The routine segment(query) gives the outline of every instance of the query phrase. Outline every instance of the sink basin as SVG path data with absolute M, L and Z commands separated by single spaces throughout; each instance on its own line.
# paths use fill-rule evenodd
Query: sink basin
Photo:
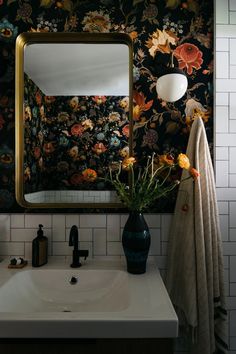
M 170 338 L 178 336 L 178 320 L 158 270 L 155 264 L 148 264 L 146 273 L 141 275 L 134 275 L 126 272 L 126 266 L 123 260 L 112 261 L 96 260 L 88 260 L 81 268 L 75 269 L 70 268 L 69 260 L 61 260 L 50 256 L 48 264 L 38 269 L 28 266 L 22 270 L 8 269 L 7 259 L 0 264 L 0 338 Z M 70 280 L 73 275 L 77 280 L 76 284 L 70 284 Z
M 129 303 L 128 277 L 126 272 L 118 270 L 79 270 L 75 271 L 60 269 L 46 270 L 25 270 L 12 276 L 0 289 L 0 312 L 14 312 L 18 313 L 37 312 L 98 312 L 121 311 L 128 307 Z M 71 284 L 70 280 L 73 275 L 77 280 L 76 284 Z

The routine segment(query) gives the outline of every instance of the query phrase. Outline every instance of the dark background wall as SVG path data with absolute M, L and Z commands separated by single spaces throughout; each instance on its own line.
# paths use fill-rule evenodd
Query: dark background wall
M 90 32 L 125 32 L 130 34 L 133 40 L 134 47 L 134 132 L 135 152 L 139 160 L 145 159 L 153 151 L 160 153 L 176 153 L 185 151 L 192 121 L 200 115 L 204 120 L 210 146 L 212 148 L 213 127 L 212 104 L 213 92 L 212 88 L 213 54 L 213 1 L 203 0 L 175 0 L 145 1 L 139 0 L 117 1 L 105 0 L 97 1 L 79 0 L 75 1 L 67 0 L 58 1 L 52 0 L 30 1 L 0 0 L 0 7 L 0 182 L 0 212 L 24 212 L 17 204 L 14 197 L 14 82 L 15 40 L 18 34 L 25 31 Z M 160 62 L 169 63 L 171 51 L 174 51 L 175 63 L 186 72 L 189 84 L 187 92 L 183 98 L 173 104 L 164 102 L 158 99 L 155 88 Z M 170 211 L 174 203 L 167 203 L 165 211 Z

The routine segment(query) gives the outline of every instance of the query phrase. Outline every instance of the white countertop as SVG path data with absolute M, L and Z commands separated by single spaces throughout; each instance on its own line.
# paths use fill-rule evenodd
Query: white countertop
M 98 260 L 87 260 L 83 264 L 81 268 L 74 269 L 70 268 L 69 262 L 64 259 L 55 257 L 49 257 L 49 263 L 39 268 L 33 268 L 29 265 L 22 269 L 7 269 L 8 261 L 6 260 L 0 263 L 0 302 L 3 301 L 1 295 L 1 290 L 9 284 L 9 279 L 15 279 L 13 276 L 25 271 L 38 272 L 44 271 L 44 276 L 48 270 L 59 270 L 58 274 L 61 270 L 72 276 L 77 275 L 89 276 L 93 270 L 100 270 L 102 275 L 102 270 L 119 270 L 124 275 L 127 282 L 129 300 L 127 306 L 119 310 L 100 311 L 96 311 L 54 312 L 42 311 L 38 312 L 19 311 L 10 311 L 0 310 L 0 338 L 34 338 L 38 337 L 43 338 L 166 338 L 177 337 L 178 333 L 178 319 L 166 290 L 159 272 L 156 265 L 152 264 L 147 264 L 147 273 L 140 275 L 133 275 L 126 272 L 126 266 L 123 260 L 118 261 Z M 73 290 L 77 289 L 72 284 Z M 55 286 L 52 282 L 51 287 Z M 90 272 L 84 273 L 89 270 Z

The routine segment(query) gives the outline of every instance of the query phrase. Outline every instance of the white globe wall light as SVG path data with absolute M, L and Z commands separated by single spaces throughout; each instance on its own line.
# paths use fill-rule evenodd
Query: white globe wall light
M 174 102 L 178 100 L 182 97 L 183 97 L 186 92 L 188 84 L 188 81 L 186 76 L 184 72 L 178 68 L 174 67 L 173 60 L 173 55 L 172 53 L 171 62 L 171 66 L 169 67 L 165 67 L 162 71 L 157 80 L 156 86 L 156 90 L 159 98 L 165 101 L 170 102 Z

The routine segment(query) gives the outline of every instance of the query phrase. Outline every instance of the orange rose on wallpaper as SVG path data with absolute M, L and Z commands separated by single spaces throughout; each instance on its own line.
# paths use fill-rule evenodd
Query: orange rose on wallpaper
M 123 136 L 124 135 L 127 137 L 129 137 L 130 134 L 128 133 L 130 133 L 129 124 L 126 124 L 122 129 Z
M 96 180 L 97 176 L 97 174 L 95 170 L 87 168 L 88 169 L 85 169 L 82 173 L 82 174 L 84 181 L 90 182 L 94 182 Z
M 84 127 L 81 124 L 77 123 L 75 124 L 71 127 L 71 134 L 75 136 L 80 136 L 82 135 L 84 131 Z
M 53 96 L 44 96 L 44 98 L 45 104 L 49 105 L 53 103 L 54 101 L 55 103 L 56 98 Z
M 106 96 L 93 96 L 95 97 L 91 99 L 95 102 L 95 103 L 99 105 L 105 103 L 106 101 Z
M 40 106 L 42 103 L 42 97 L 39 91 L 37 91 L 35 95 L 35 99 L 37 104 Z
M 49 142 L 45 143 L 44 142 L 43 149 L 46 154 L 50 154 L 54 152 L 55 151 L 55 147 L 54 147 L 53 143 Z
M 198 47 L 193 44 L 189 43 L 184 43 L 176 48 L 174 52 L 175 57 L 178 59 L 179 64 L 179 68 L 182 69 L 187 68 L 187 72 L 190 76 L 192 73 L 194 67 L 197 71 L 198 70 L 200 69 L 203 62 L 202 56 L 203 54 L 198 48 Z
M 133 41 L 134 40 L 138 37 L 138 32 L 137 31 L 133 31 L 129 33 L 129 35 Z
M 99 155 L 105 152 L 107 149 L 104 145 L 103 143 L 96 143 L 92 149 L 95 153 L 97 155 Z
M 41 151 L 40 147 L 35 147 L 33 153 L 35 158 L 38 159 L 39 159 L 41 155 Z

